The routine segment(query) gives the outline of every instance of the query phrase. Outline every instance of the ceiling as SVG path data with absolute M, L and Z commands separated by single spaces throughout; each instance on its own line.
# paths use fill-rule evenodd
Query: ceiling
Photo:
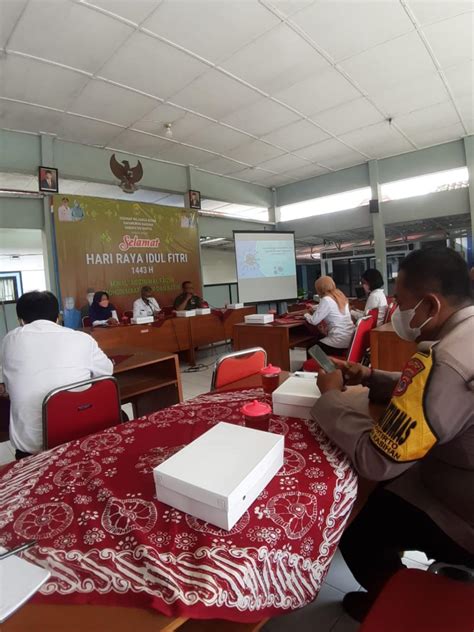
M 277 186 L 380 158 L 463 137 L 474 132 L 473 109 L 473 2 L 453 0 L 347 0 L 0 0 L 0 128 L 56 134 L 60 138 L 184 165 L 191 164 L 206 171 L 266 186 Z M 173 138 L 165 136 L 165 124 L 172 123 Z

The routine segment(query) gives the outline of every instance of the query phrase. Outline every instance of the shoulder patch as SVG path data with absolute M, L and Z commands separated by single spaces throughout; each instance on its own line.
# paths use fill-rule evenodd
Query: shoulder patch
M 414 461 L 421 458 L 438 442 L 425 416 L 424 403 L 425 392 L 433 366 L 433 357 L 431 350 L 427 353 L 418 352 L 409 360 L 395 389 L 390 403 L 383 416 L 374 426 L 370 436 L 372 441 L 378 449 L 391 459 L 400 463 Z

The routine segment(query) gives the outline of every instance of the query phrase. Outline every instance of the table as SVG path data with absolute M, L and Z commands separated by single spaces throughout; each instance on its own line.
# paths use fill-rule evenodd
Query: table
M 0 474 L 1 530 L 0 543 L 11 547 L 28 538 L 39 539 L 39 545 L 24 553 L 24 557 L 51 569 L 53 575 L 34 599 L 34 603 L 109 605 L 152 608 L 169 617 L 216 618 L 248 624 L 302 606 L 316 598 L 356 496 L 358 481 L 349 461 L 315 425 L 300 419 L 272 416 L 271 431 L 286 434 L 285 465 L 229 533 L 155 501 L 151 469 L 220 420 L 242 424 L 240 409 L 245 402 L 264 396 L 260 388 L 211 393 L 7 466 Z
M 117 347 L 109 350 L 108 355 L 116 362 L 114 366 L 114 376 L 118 382 L 122 404 L 132 403 L 135 418 L 183 401 L 178 355 L 137 348 Z
M 175 317 L 160 319 L 153 323 L 146 325 L 122 325 L 115 327 L 90 327 L 82 329 L 95 339 L 103 351 L 108 352 L 118 347 L 137 347 L 172 353 L 187 352 L 189 364 L 195 365 L 195 349 L 204 345 L 231 339 L 234 324 L 243 322 L 245 315 L 256 312 L 255 305 L 235 310 L 214 310 L 209 315 L 180 318 Z
M 245 323 L 234 325 L 233 333 L 234 347 L 235 350 L 240 350 L 258 346 L 263 348 L 267 351 L 268 362 L 285 370 L 290 370 L 290 349 L 300 346 L 305 347 L 309 346 L 316 338 L 307 328 L 304 321 L 299 322 L 291 322 L 284 324 L 276 324 L 258 325 Z
M 404 340 L 396 334 L 391 323 L 387 323 L 371 330 L 370 335 L 371 363 L 373 368 L 389 371 L 402 371 L 406 363 L 416 351 L 417 347 L 416 343 Z

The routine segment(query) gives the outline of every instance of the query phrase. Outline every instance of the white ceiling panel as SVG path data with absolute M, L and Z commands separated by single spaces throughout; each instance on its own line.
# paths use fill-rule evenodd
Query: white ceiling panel
M 298 25 L 337 61 L 354 55 L 371 48 L 381 43 L 413 30 L 413 25 L 399 2 L 378 2 L 362 0 L 352 1 L 317 2 L 293 16 L 292 20 Z
M 385 111 L 388 116 L 394 117 L 438 103 L 445 101 L 448 94 L 439 74 L 434 71 L 423 76 L 406 78 L 407 79 L 379 90 L 375 90 L 370 94 L 376 104 Z M 466 85 L 466 75 L 463 73 L 463 81 Z
M 208 152 L 175 143 L 166 148 L 165 159 L 170 161 L 179 163 L 185 165 L 200 165 L 213 157 L 213 155 Z
M 132 27 L 69 0 L 30 0 L 24 13 L 10 40 L 9 48 L 91 72 L 96 72 L 115 50 L 133 32 Z
M 293 169 L 297 169 L 308 165 L 307 161 L 292 154 L 285 154 L 273 159 L 263 162 L 259 164 L 259 167 L 273 171 L 279 173 L 288 171 Z
M 328 172 L 328 170 L 314 164 L 296 169 L 290 170 L 281 175 L 282 177 L 289 178 L 294 178 L 295 180 L 299 180 L 306 179 L 320 175 Z
M 379 111 L 365 98 L 359 98 L 336 107 L 319 113 L 313 116 L 312 119 L 327 130 L 337 135 L 376 123 L 385 120 Z
M 473 10 L 473 4 L 471 0 L 409 0 L 408 4 L 418 21 L 422 24 L 445 19 L 459 14 L 468 12 Z
M 464 125 L 466 126 L 468 134 L 474 134 L 474 119 L 473 94 L 456 99 L 456 103 L 462 117 Z
M 264 170 L 260 170 L 257 168 L 247 168 L 235 172 L 229 175 L 235 178 L 243 180 L 249 182 L 256 182 L 264 176 L 275 175 Z
M 246 167 L 246 165 L 223 157 L 217 157 L 212 159 L 207 162 L 203 162 L 200 166 L 204 170 L 224 175 L 237 172 L 237 171 Z
M 81 0 L 90 5 L 96 6 L 132 22 L 139 25 L 146 18 L 160 5 L 161 0 Z
M 89 80 L 88 76 L 31 59 L 9 54 L 0 58 L 0 95 L 41 105 L 44 105 L 64 110 L 86 84 Z
M 282 154 L 284 152 L 275 147 L 264 143 L 260 141 L 250 141 L 226 153 L 228 157 L 254 165 L 270 159 Z
M 282 24 L 242 49 L 222 64 L 225 69 L 266 92 L 272 94 L 313 73 L 319 69 L 328 67 L 327 61 L 287 25 Z
M 209 120 L 168 104 L 162 104 L 133 125 L 133 128 L 155 134 L 160 135 L 165 135 L 167 122 L 172 124 L 173 140 L 184 140 L 190 135 L 202 129 L 210 124 Z
M 280 11 L 287 16 L 293 15 L 295 13 L 303 9 L 317 1 L 315 0 L 271 0 L 271 4 Z
M 460 123 L 458 115 L 451 101 L 446 102 L 430 106 L 430 107 L 415 111 L 397 118 L 397 123 L 402 130 L 412 139 L 416 142 L 415 136 L 418 132 L 421 134 L 433 129 L 447 127 Z
M 74 100 L 69 109 L 73 112 L 128 126 L 142 117 L 156 107 L 157 102 L 153 99 L 129 90 L 98 80 L 94 80 L 89 82 L 78 98 Z
M 304 158 L 320 163 L 324 167 L 332 168 L 333 161 L 336 159 L 347 158 L 353 165 L 364 160 L 364 159 L 360 154 L 350 149 L 342 143 L 335 139 L 330 139 L 299 150 L 296 153 Z
M 411 78 L 431 73 L 434 69 L 433 63 L 424 45 L 416 32 L 413 32 L 380 45 L 344 61 L 340 64 L 348 74 L 370 93 L 383 90 L 391 85 L 404 82 Z
M 474 56 L 474 13 L 468 13 L 430 25 L 425 26 L 423 30 L 438 60 L 443 68 L 459 64 L 471 60 Z
M 464 129 L 461 123 L 459 122 L 446 127 L 439 127 L 425 128 L 423 131 L 419 130 L 411 134 L 411 138 L 420 148 L 427 147 L 461 138 L 465 135 Z
M 37 133 L 41 132 L 56 134 L 61 117 L 61 113 L 57 111 L 27 105 L 19 103 L 0 100 L 0 128 L 4 128 Z
M 275 94 L 275 97 L 284 102 L 292 106 L 306 115 L 310 116 L 361 96 L 360 92 L 355 88 L 338 72 L 331 68 L 317 73 Z
M 283 106 L 278 104 L 267 98 L 260 98 L 257 102 L 240 109 L 221 120 L 226 123 L 248 132 L 257 136 L 262 136 L 269 133 L 274 130 L 293 122 L 299 119 L 298 115 Z
M 130 130 L 126 130 L 115 138 L 112 145 L 114 149 L 118 149 L 124 152 L 129 153 L 147 156 L 164 160 L 164 154 L 170 143 L 162 139 Z
M 471 96 L 471 102 L 474 98 L 474 61 L 471 60 L 463 64 L 445 69 L 444 72 L 449 86 L 454 95 L 455 98 Z
M 204 74 L 172 97 L 172 101 L 177 104 L 216 119 L 220 119 L 233 111 L 250 103 L 258 98 L 258 93 L 224 74 L 216 70 L 209 70 Z
M 0 47 L 4 47 L 23 10 L 26 5 L 28 0 L 2 0 L 0 7 Z
M 202 128 L 186 137 L 186 142 L 190 144 L 209 149 L 218 153 L 224 153 L 228 150 L 240 145 L 248 140 L 247 136 L 222 125 L 212 123 L 206 125 L 204 120 L 202 120 Z
M 65 140 L 81 143 L 100 146 L 104 146 L 121 133 L 121 128 L 110 124 L 80 117 L 65 114 L 62 117 L 57 133 L 59 137 Z
M 379 158 L 398 154 L 415 149 L 396 129 L 390 126 L 388 122 L 384 122 L 351 132 L 340 137 L 340 138 L 371 157 Z
M 188 84 L 198 76 L 207 70 L 207 66 L 203 63 L 176 49 L 156 39 L 137 31 L 100 71 L 101 76 L 165 99 Z
M 259 176 L 255 183 L 263 186 L 270 187 L 282 186 L 282 185 L 297 181 L 297 179 L 284 174 L 274 175 L 270 175 L 268 174 L 262 177 Z
M 313 144 L 329 138 L 327 134 L 311 123 L 303 119 L 264 136 L 262 139 L 274 144 L 284 147 L 288 150 L 293 151 L 309 144 Z
M 255 0 L 198 0 L 164 0 L 157 11 L 144 23 L 144 27 L 213 62 L 218 62 L 274 26 L 278 24 L 279 20 Z

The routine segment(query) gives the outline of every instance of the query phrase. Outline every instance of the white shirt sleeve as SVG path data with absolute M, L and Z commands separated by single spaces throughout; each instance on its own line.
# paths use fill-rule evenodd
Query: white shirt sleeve
M 161 311 L 161 309 L 158 303 L 155 298 L 152 297 L 150 300 L 151 303 L 154 311 L 157 312 Z
M 134 301 L 133 306 L 133 317 L 134 319 L 138 318 L 141 314 L 141 307 L 140 302 L 141 304 L 141 299 L 138 299 Z
M 380 303 L 379 298 L 377 293 L 373 292 L 371 292 L 368 297 L 366 303 L 364 311 L 364 313 L 366 316 L 371 309 L 375 309 L 380 307 Z
M 323 321 L 328 315 L 330 311 L 330 305 L 329 301 L 322 299 L 319 304 L 315 310 L 312 314 L 306 314 L 305 317 L 308 322 L 314 325 L 317 325 Z
M 94 322 L 93 320 L 92 326 L 95 326 L 106 325 L 108 321 L 106 320 L 95 320 Z
M 116 319 L 117 321 L 119 320 L 118 315 L 115 309 L 114 311 L 113 309 L 112 314 L 112 318 Z
M 92 378 L 111 375 L 113 374 L 113 363 L 105 354 L 100 348 L 97 343 L 93 338 L 92 361 L 91 372 Z

